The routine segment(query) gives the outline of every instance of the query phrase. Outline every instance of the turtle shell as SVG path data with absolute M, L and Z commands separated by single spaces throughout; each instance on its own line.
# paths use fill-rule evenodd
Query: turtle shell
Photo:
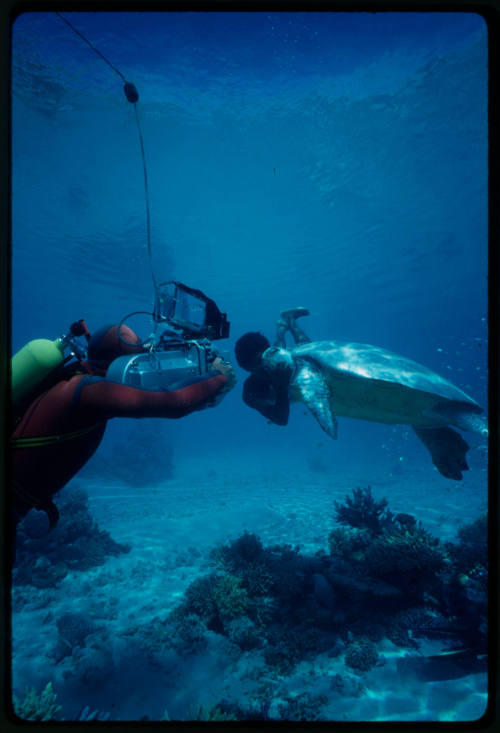
M 291 351 L 295 361 L 303 360 L 319 367 L 331 385 L 334 402 L 340 408 L 337 413 L 367 419 L 393 422 L 434 413 L 452 405 L 464 412 L 480 413 L 483 409 L 464 392 L 449 381 L 419 363 L 379 347 L 351 342 L 331 341 L 309 342 L 296 347 Z M 426 419 L 420 424 L 427 424 Z

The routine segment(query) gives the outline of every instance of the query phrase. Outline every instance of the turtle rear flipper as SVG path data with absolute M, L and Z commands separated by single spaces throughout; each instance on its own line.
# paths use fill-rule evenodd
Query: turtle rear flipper
M 317 367 L 303 360 L 297 360 L 297 371 L 293 379 L 294 386 L 299 390 L 301 396 L 301 400 L 308 408 L 312 413 L 324 431 L 333 439 L 337 439 L 337 420 L 334 412 L 332 408 L 332 396 L 326 379 L 321 370 Z
M 469 447 L 468 443 L 455 431 L 448 427 L 440 428 L 418 428 L 413 426 L 414 431 L 430 452 L 434 464 L 442 475 L 448 478 L 456 480 L 462 480 L 463 476 L 462 471 L 469 469 L 465 457 Z

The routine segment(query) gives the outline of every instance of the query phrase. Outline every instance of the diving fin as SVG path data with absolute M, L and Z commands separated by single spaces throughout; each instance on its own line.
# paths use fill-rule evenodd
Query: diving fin
M 59 520 L 59 512 L 55 504 L 51 501 L 47 500 L 44 504 L 40 505 L 39 510 L 44 511 L 49 521 L 49 527 L 48 532 L 50 533 L 56 526 Z
M 487 654 L 483 653 L 476 649 L 462 649 L 458 651 L 446 652 L 426 657 L 404 657 L 397 660 L 398 673 L 413 672 L 420 681 L 430 682 L 457 679 L 473 674 L 487 672 Z

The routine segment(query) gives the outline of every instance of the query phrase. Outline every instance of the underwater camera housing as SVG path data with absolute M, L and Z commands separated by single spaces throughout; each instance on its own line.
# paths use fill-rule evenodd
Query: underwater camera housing
M 107 379 L 142 389 L 158 391 L 177 389 L 197 376 L 201 376 L 210 371 L 212 363 L 218 354 L 210 341 L 229 337 L 229 325 L 226 314 L 221 312 L 215 303 L 201 292 L 176 281 L 170 281 L 158 285 L 156 289 L 153 317 L 156 326 L 155 335 L 147 345 L 149 350 L 144 353 L 119 357 L 112 362 L 107 371 Z
M 213 300 L 204 295 L 201 291 L 193 289 L 176 281 L 168 281 L 157 286 L 156 293 L 153 318 L 158 323 L 166 323 L 172 328 L 180 330 L 183 337 L 188 339 L 201 338 L 212 340 L 228 338 L 230 326 L 226 314 L 221 312 Z

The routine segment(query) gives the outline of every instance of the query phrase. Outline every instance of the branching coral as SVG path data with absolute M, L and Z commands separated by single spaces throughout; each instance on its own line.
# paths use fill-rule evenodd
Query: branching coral
M 365 490 L 358 487 L 352 491 L 352 497 L 346 495 L 344 504 L 335 501 L 336 519 L 342 524 L 348 525 L 354 528 L 365 529 L 374 534 L 378 534 L 393 524 L 394 518 L 392 514 L 387 508 L 387 499 L 383 498 L 379 501 L 375 500 L 372 494 L 370 485 Z
M 24 720 L 37 721 L 43 721 L 56 720 L 61 707 L 56 702 L 57 696 L 53 689 L 51 681 L 49 682 L 39 696 L 33 688 L 26 689 L 24 698 L 22 702 L 14 695 L 13 698 L 13 704 L 15 715 Z
M 63 721 L 66 719 L 60 716 L 61 706 L 56 703 L 57 695 L 53 689 L 52 683 L 49 682 L 39 696 L 33 688 L 27 688 L 23 701 L 20 701 L 14 694 L 13 699 L 13 706 L 16 716 L 23 720 L 44 722 L 51 721 Z M 69 720 L 77 722 L 106 721 L 110 719 L 111 713 L 97 710 L 93 710 L 86 706 Z
M 92 711 L 89 706 L 86 706 L 72 719 L 76 722 L 88 722 L 99 721 L 104 722 L 110 720 L 111 714 L 108 712 L 103 712 L 96 709 Z

